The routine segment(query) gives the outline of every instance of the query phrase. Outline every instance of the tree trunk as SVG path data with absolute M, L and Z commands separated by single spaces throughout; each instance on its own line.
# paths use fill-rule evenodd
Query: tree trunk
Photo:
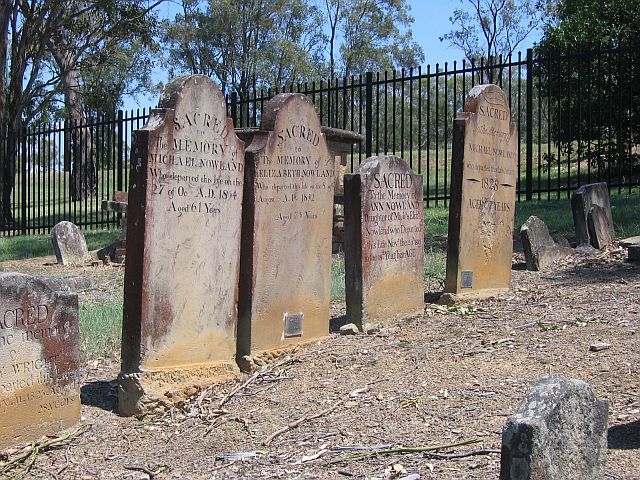
M 11 132 L 9 128 L 9 122 L 7 108 L 7 71 L 9 36 L 8 32 L 12 9 L 11 2 L 4 1 L 0 10 L 0 229 L 4 230 L 13 228 L 15 222 L 12 210 L 11 197 L 15 184 L 15 160 L 16 132 Z
M 88 121 L 80 91 L 80 74 L 75 65 L 76 63 L 69 53 L 63 47 L 61 51 L 54 52 L 54 57 L 61 73 L 61 83 L 63 88 L 65 105 L 69 118 L 69 127 L 64 132 L 65 137 L 64 142 L 65 148 L 69 153 L 65 153 L 65 161 L 70 155 L 71 169 L 70 193 L 73 201 L 78 201 L 84 198 L 96 197 L 97 191 L 97 175 L 96 158 L 91 129 L 88 125 Z

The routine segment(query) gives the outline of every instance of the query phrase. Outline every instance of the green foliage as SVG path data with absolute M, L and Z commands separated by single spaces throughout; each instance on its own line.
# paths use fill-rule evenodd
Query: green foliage
M 305 79 L 315 71 L 320 54 L 322 32 L 317 26 L 322 23 L 318 9 L 304 0 L 263 0 L 258 2 L 250 0 L 212 0 L 208 2 L 189 1 L 183 3 L 183 12 L 165 25 L 166 33 L 164 39 L 169 48 L 170 73 L 199 74 L 217 77 L 224 92 L 236 90 L 243 98 L 254 84 L 260 86 L 278 86 L 296 79 Z

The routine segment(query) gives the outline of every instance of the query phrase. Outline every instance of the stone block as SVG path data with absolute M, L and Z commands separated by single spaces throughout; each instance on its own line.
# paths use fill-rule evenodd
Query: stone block
M 602 249 L 612 243 L 613 239 L 613 227 L 605 210 L 605 209 L 596 204 L 591 206 L 589 211 L 587 220 L 590 239 L 592 245 L 598 249 Z
M 597 248 L 591 238 L 589 231 L 588 220 L 588 216 L 592 206 L 597 205 L 603 208 L 606 219 L 611 228 L 610 234 L 612 238 L 614 236 L 610 202 L 607 184 L 603 182 L 580 186 L 572 195 L 571 200 L 572 212 L 577 244 L 589 244 Z
M 558 245 L 550 234 L 548 228 L 544 222 L 536 216 L 531 216 L 521 227 L 520 232 L 527 268 L 528 270 L 535 271 L 546 270 L 550 268 L 559 260 L 573 253 L 573 249 L 560 245 Z
M 500 480 L 604 480 L 607 449 L 608 402 L 597 398 L 588 384 L 582 381 L 554 376 L 541 378 L 526 395 L 516 413 L 508 419 L 502 433 L 502 444 Z
M 52 242 L 58 264 L 65 265 L 76 265 L 84 263 L 90 259 L 85 239 L 79 228 L 73 223 L 66 221 L 61 221 L 52 228 L 51 233 Z

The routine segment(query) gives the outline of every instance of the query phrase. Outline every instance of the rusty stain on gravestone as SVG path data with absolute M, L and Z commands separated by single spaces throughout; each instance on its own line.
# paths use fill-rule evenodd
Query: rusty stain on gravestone
M 37 440 L 42 436 L 54 434 L 75 424 L 80 417 L 78 302 L 77 294 L 56 290 L 57 281 L 53 278 L 44 279 L 17 273 L 0 273 L 0 375 L 0 414 L 3 420 L 0 424 L 0 449 Z
M 164 408 L 196 389 L 236 374 L 235 355 L 242 196 L 244 168 L 244 144 L 236 137 L 231 120 L 227 118 L 225 98 L 213 81 L 203 75 L 175 78 L 166 86 L 157 109 L 153 110 L 145 127 L 136 133 L 132 157 L 132 173 L 128 207 L 128 232 L 121 370 L 119 388 L 120 414 L 139 415 Z
M 384 323 L 398 316 L 407 316 L 422 311 L 424 306 L 424 228 L 422 191 L 422 176 L 414 174 L 410 167 L 401 158 L 394 156 L 369 157 L 356 172 L 345 176 L 345 253 L 347 322 L 356 324 L 362 331 L 365 324 Z
M 246 150 L 246 166 L 238 330 L 238 357 L 244 356 L 308 341 L 328 335 L 329 321 L 332 217 L 335 161 L 328 149 L 315 106 L 302 94 L 278 94 L 265 106 L 260 129 L 253 132 Z
M 497 85 L 480 85 L 473 88 L 466 99 L 464 112 L 459 113 L 454 121 L 451 186 L 451 201 L 449 211 L 449 227 L 445 292 L 460 297 L 487 296 L 508 290 L 510 286 L 517 173 L 517 157 L 518 135 L 515 123 L 511 122 L 511 113 L 504 93 Z

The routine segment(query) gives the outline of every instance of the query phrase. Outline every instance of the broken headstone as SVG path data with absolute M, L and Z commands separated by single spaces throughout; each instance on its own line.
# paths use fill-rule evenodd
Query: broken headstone
M 610 237 L 614 236 L 610 202 L 607 184 L 604 182 L 580 186 L 572 195 L 571 200 L 572 212 L 576 236 L 577 244 L 589 244 L 599 249 L 592 239 L 589 230 L 588 216 L 592 206 L 597 205 L 603 209 L 608 225 L 610 225 Z
M 530 216 L 521 228 L 520 233 L 526 261 L 527 269 L 533 271 L 545 270 L 551 267 L 554 263 L 572 253 L 572 249 L 557 244 L 549 233 L 548 228 L 544 222 L 536 216 Z
M 596 204 L 591 206 L 588 215 L 588 227 L 591 243 L 595 248 L 600 249 L 604 248 L 613 241 L 613 227 L 610 223 L 610 221 L 604 208 Z

